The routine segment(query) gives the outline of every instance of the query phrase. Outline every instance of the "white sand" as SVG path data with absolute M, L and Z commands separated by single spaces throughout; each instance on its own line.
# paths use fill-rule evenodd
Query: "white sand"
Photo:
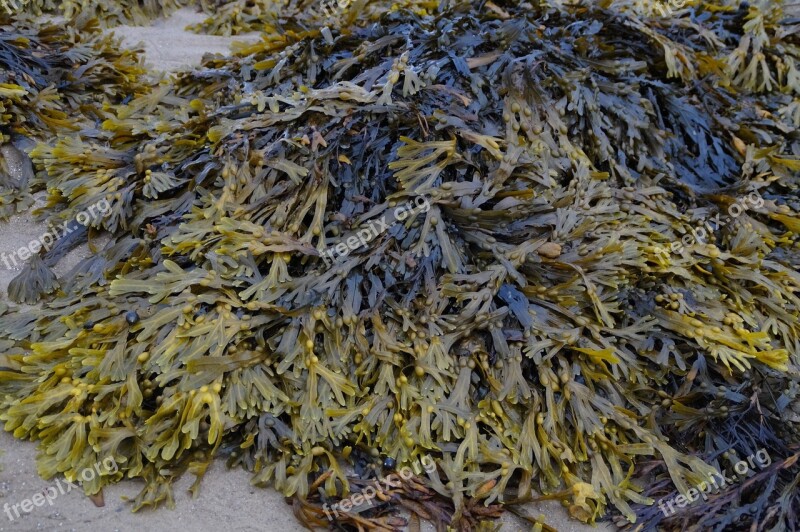
M 305 530 L 295 519 L 283 496 L 271 489 L 254 488 L 250 484 L 250 474 L 243 470 L 228 470 L 222 461 L 215 462 L 204 478 L 198 498 L 192 499 L 187 490 L 195 477 L 186 474 L 176 485 L 174 492 L 177 506 L 175 510 L 161 509 L 133 514 L 123 497 L 133 498 L 141 488 L 141 482 L 127 481 L 104 489 L 105 506 L 99 509 L 79 491 L 75 490 L 55 498 L 52 506 L 45 505 L 11 522 L 3 509 L 4 504 L 15 505 L 56 484 L 55 480 L 47 482 L 38 476 L 35 465 L 36 447 L 34 443 L 15 440 L 10 434 L 0 431 L 0 528 L 0 532 L 46 530 L 160 532 L 184 531 L 269 531 L 292 532 Z M 148 65 L 157 70 L 168 71 L 199 64 L 204 53 L 226 53 L 231 42 L 238 40 L 258 40 L 257 34 L 230 38 L 194 34 L 183 31 L 184 26 L 203 20 L 203 16 L 185 8 L 168 19 L 156 21 L 151 27 L 123 27 L 114 29 L 128 47 L 141 42 L 145 50 Z M 32 223 L 29 216 L 22 215 L 0 225 L 0 252 L 11 253 L 39 238 L 48 230 L 43 226 Z M 611 531 L 611 526 L 590 527 L 569 519 L 561 506 L 555 503 L 531 505 L 525 510 L 531 515 L 545 514 L 547 523 L 562 532 Z M 57 274 L 65 273 L 87 254 L 87 249 L 73 251 L 54 268 Z M 0 301 L 5 300 L 8 283 L 17 274 L 0 263 Z M 503 519 L 503 530 L 523 530 L 529 527 L 509 513 Z M 423 530 L 433 530 L 429 525 Z

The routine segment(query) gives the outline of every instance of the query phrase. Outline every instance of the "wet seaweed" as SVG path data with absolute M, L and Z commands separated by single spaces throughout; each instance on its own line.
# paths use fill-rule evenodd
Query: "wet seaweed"
M 795 112 L 796 18 L 780 4 L 690 3 L 667 14 L 636 1 L 521 6 L 511 2 L 344 6 L 348 16 L 324 17 L 290 4 L 248 14 L 266 25 L 261 39 L 162 82 L 147 84 L 132 72 L 127 91 L 101 82 L 95 123 L 62 130 L 29 153 L 47 185 L 49 216 L 67 221 L 104 199 L 111 212 L 85 231 L 110 237 L 59 283 L 40 311 L 13 310 L 0 315 L 0 341 L 8 342 L 0 387 L 0 418 L 15 436 L 41 442 L 40 472 L 74 477 L 86 465 L 113 455 L 121 470 L 83 487 L 90 495 L 125 476 L 147 482 L 133 508 L 170 504 L 172 481 L 187 471 L 201 478 L 213 457 L 220 455 L 291 497 L 303 522 L 323 526 L 318 503 L 348 496 L 377 465 L 400 466 L 434 455 L 437 471 L 391 500 L 418 515 L 468 530 L 497 516 L 497 507 L 545 498 L 561 501 L 574 518 L 591 523 L 612 511 L 637 527 L 682 527 L 695 512 L 665 522 L 652 504 L 657 497 L 687 492 L 714 471 L 720 455 L 768 448 L 774 462 L 764 494 L 749 495 L 756 479 L 721 497 L 698 524 L 715 528 L 745 522 L 761 529 L 795 527 L 798 419 L 789 407 L 798 391 L 798 263 L 800 146 Z M 28 272 L 14 290 L 21 301 L 55 286 Z M 344 525 L 391 528 L 397 524 L 381 510 L 366 517 L 348 515 Z M 235 32 L 227 14 L 208 31 Z M 359 458 L 360 479 L 344 470 Z
M 0 11 L 0 220 L 15 214 L 29 211 L 34 202 L 31 194 L 46 189 L 46 183 L 36 180 L 29 153 L 36 142 L 91 127 L 108 112 L 106 108 L 120 103 L 123 98 L 116 96 L 127 91 L 143 91 L 146 86 L 137 80 L 144 72 L 136 51 L 122 49 L 114 38 L 102 35 L 96 20 L 86 20 L 67 27 L 50 24 L 37 24 L 34 19 L 23 16 L 12 18 L 5 12 Z

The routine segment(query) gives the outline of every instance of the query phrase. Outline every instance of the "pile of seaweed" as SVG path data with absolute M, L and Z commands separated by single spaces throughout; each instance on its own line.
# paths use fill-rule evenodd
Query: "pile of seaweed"
M 24 134 L 44 141 L 30 152 L 38 176 L 24 193 L 46 190 L 48 221 L 72 220 L 104 201 L 109 213 L 36 255 L 14 283 L 13 298 L 30 303 L 44 297 L 40 310 L 2 308 L 0 320 L 0 419 L 15 436 L 40 442 L 39 473 L 73 478 L 90 465 L 112 456 L 120 469 L 83 485 L 89 495 L 126 476 L 147 482 L 133 507 L 172 503 L 171 483 L 187 471 L 201 478 L 214 457 L 222 456 L 295 499 L 295 514 L 311 527 L 328 524 L 323 508 L 365 487 L 364 479 L 432 457 L 435 469 L 397 487 L 379 503 L 336 515 L 340 525 L 393 530 L 400 525 L 388 512 L 400 505 L 444 528 L 474 529 L 506 507 L 544 498 L 560 500 L 576 519 L 591 522 L 614 510 L 621 521 L 646 528 L 794 530 L 798 524 L 800 352 L 800 75 L 800 19 L 781 3 L 605 1 L 569 4 L 501 2 L 338 4 L 342 16 L 323 16 L 295 3 L 264 8 L 262 39 L 168 80 L 147 80 L 133 67 L 137 63 L 91 31 L 45 26 L 25 38 L 1 39 L 9 75 L 21 81 L 40 59 L 63 67 L 27 89 L 14 79 L 2 84 L 3 134 Z M 654 502 L 685 496 L 716 472 L 735 478 L 734 464 L 761 451 L 772 460 L 701 503 L 667 516 Z M 48 268 L 66 251 L 88 241 L 96 252 L 58 280 Z M 81 116 L 72 127 L 42 119 L 42 93 L 54 107 Z M 224 16 L 215 28 L 235 28 Z
M 144 71 L 135 51 L 120 49 L 119 43 L 109 36 L 103 35 L 96 20 L 81 21 L 67 27 L 51 25 L 40 28 L 29 18 L 22 16 L 12 19 L 0 14 L 0 147 L 0 219 L 28 210 L 32 204 L 29 188 L 34 179 L 33 169 L 28 158 L 19 148 L 29 147 L 37 141 L 91 127 L 106 113 L 104 107 L 120 104 L 124 97 L 117 95 L 136 91 L 135 81 Z

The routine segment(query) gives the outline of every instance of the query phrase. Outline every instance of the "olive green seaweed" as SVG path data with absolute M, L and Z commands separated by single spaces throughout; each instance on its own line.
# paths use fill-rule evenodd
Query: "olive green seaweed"
M 124 477 L 145 480 L 134 509 L 172 502 L 171 483 L 187 470 L 200 478 L 216 455 L 253 472 L 253 480 L 311 505 L 346 498 L 355 482 L 344 466 L 372 475 L 382 457 L 398 467 L 432 455 L 438 466 L 424 488 L 453 502 L 447 521 L 459 531 L 484 526 L 474 505 L 517 504 L 542 495 L 562 502 L 574 518 L 591 523 L 612 512 L 620 525 L 682 529 L 685 515 L 667 519 L 652 502 L 688 491 L 718 470 L 763 447 L 782 465 L 759 490 L 746 482 L 737 496 L 705 513 L 689 508 L 696 531 L 724 526 L 779 530 L 796 527 L 797 472 L 781 461 L 798 452 L 800 333 L 800 81 L 794 66 L 800 55 L 800 14 L 783 2 L 690 1 L 667 12 L 635 0 L 587 2 L 351 2 L 335 17 L 309 3 L 230 2 L 198 7 L 216 15 L 198 28 L 216 34 L 262 31 L 259 42 L 237 45 L 230 57 L 208 56 L 201 67 L 158 79 L 145 76 L 136 53 L 121 50 L 85 17 L 97 15 L 107 24 L 144 21 L 177 8 L 178 2 L 102 3 L 97 12 L 64 3 L 70 23 L 61 28 L 7 17 L 2 26 L 26 38 L 0 38 L 11 78 L 0 84 L 0 131 L 41 141 L 29 154 L 37 172 L 29 185 L 0 191 L 1 207 L 46 190 L 42 219 L 60 223 L 106 199 L 111 213 L 40 253 L 16 280 L 10 295 L 28 304 L 42 297 L 41 310 L 0 308 L 0 419 L 16 437 L 40 442 L 39 473 L 74 479 L 79 471 L 111 455 L 120 469 L 83 485 L 89 495 Z M 321 254 L 379 220 L 390 221 L 379 235 L 329 262 Z M 57 280 L 49 269 L 66 250 L 83 243 L 92 245 L 93 254 Z M 760 199 L 723 225 L 715 222 L 748 194 Z M 430 205 L 398 220 L 395 208 L 420 198 Z M 61 66 L 46 76 L 31 42 L 55 54 L 41 59 Z M 33 1 L 29 9 L 53 12 L 52 4 Z M 328 523 L 297 511 L 310 527 Z M 377 519 L 386 507 L 360 513 Z M 689 244 L 665 253 L 689 234 Z

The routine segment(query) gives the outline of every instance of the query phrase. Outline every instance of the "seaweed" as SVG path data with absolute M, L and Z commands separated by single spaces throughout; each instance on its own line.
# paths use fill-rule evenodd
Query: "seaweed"
M 800 150 L 791 61 L 775 59 L 796 45 L 796 24 L 781 5 L 689 2 L 670 13 L 630 1 L 596 3 L 343 3 L 341 17 L 301 4 L 226 3 L 207 30 L 230 33 L 264 24 L 262 38 L 165 80 L 146 82 L 124 51 L 117 58 L 131 74 L 76 88 L 95 97 L 93 108 L 29 152 L 48 194 L 47 219 L 69 221 L 102 200 L 110 211 L 59 250 L 104 233 L 109 240 L 57 284 L 41 268 L 61 255 L 55 249 L 36 258 L 14 287 L 21 301 L 47 295 L 35 317 L 19 309 L 0 316 L 0 341 L 8 342 L 0 388 L 0 419 L 15 436 L 40 441 L 40 471 L 74 478 L 84 465 L 112 455 L 120 470 L 83 487 L 91 495 L 124 476 L 146 481 L 134 509 L 172 503 L 171 483 L 186 471 L 201 478 L 210 460 L 221 455 L 294 499 L 296 514 L 311 527 L 324 525 L 318 504 L 349 497 L 382 464 L 402 468 L 430 455 L 437 465 L 426 478 L 401 487 L 392 503 L 365 516 L 347 513 L 342 524 L 386 529 L 402 526 L 384 513 L 399 504 L 442 527 L 470 530 L 529 500 L 558 499 L 577 520 L 593 522 L 612 512 L 635 527 L 728 526 L 743 522 L 762 529 L 795 528 L 798 420 L 788 407 L 798 391 L 800 280 L 798 273 Z M 721 453 L 745 455 L 763 447 L 776 465 L 719 498 L 701 521 L 695 510 L 664 521 L 653 504 L 658 497 L 686 493 L 716 471 Z M 19 117 L 36 116 L 37 106 L 10 93 Z M 94 41 L 81 62 L 108 48 L 108 41 Z M 8 63 L 17 77 L 38 65 Z M 50 130 L 53 122 L 23 122 Z M 763 494 L 752 487 L 769 477 Z
M 37 25 L 31 18 L 20 16 L 12 19 L 7 13 L 0 11 L 0 127 L 0 218 L 4 219 L 16 213 L 30 210 L 34 202 L 32 194 L 44 189 L 47 185 L 37 179 L 29 155 L 36 143 L 55 135 L 75 132 L 91 127 L 108 112 L 107 108 L 120 103 L 123 99 L 117 95 L 126 91 L 149 90 L 138 78 L 145 73 L 137 53 L 120 47 L 118 40 L 102 34 L 96 20 L 84 20 L 66 28 L 50 24 Z

